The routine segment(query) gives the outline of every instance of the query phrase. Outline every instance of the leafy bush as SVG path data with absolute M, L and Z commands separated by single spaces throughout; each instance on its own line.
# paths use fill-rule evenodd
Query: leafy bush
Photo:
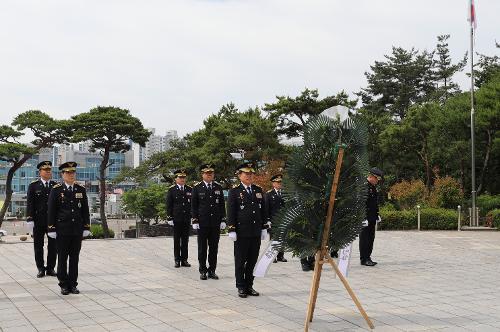
M 491 225 L 500 230 L 500 209 L 494 209 L 490 211 L 489 211 L 486 217 L 487 219 L 487 224 Z
M 398 205 L 400 209 L 407 209 L 414 208 L 417 204 L 421 204 L 425 202 L 426 196 L 426 189 L 425 185 L 422 180 L 418 179 L 416 180 L 408 181 L 404 180 L 400 182 L 395 184 L 390 188 L 389 193 L 391 198 L 395 200 Z
M 479 207 L 481 213 L 486 213 L 491 210 L 500 209 L 500 195 L 491 195 L 485 194 L 477 197 L 477 199 L 476 206 Z
M 453 230 L 457 229 L 458 214 L 455 210 L 431 208 L 421 209 L 421 230 Z M 398 211 L 382 210 L 381 208 L 380 213 L 382 220 L 378 227 L 381 230 L 404 230 L 417 229 L 417 209 Z
M 436 178 L 432 191 L 429 198 L 429 203 L 431 207 L 438 208 L 455 209 L 458 205 L 462 204 L 463 198 L 463 193 L 461 189 L 458 181 L 449 176 L 441 178 L 441 177 Z
M 95 225 L 91 225 L 90 230 L 93 235 L 92 236 L 93 239 L 99 239 L 104 238 L 104 232 L 102 226 L 103 225 L 93 224 Z M 109 232 L 110 238 L 114 238 L 115 235 L 113 230 L 109 228 Z

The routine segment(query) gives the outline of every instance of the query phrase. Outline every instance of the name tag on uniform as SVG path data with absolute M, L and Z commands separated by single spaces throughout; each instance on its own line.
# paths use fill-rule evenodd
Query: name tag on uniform
M 76 193 L 75 194 L 75 198 L 83 198 L 83 193 L 78 192 Z
M 219 203 L 219 199 L 216 199 L 215 203 L 216 201 L 217 205 Z
M 262 194 L 258 192 L 257 194 L 256 192 L 256 198 L 262 199 L 260 198 L 262 198 Z

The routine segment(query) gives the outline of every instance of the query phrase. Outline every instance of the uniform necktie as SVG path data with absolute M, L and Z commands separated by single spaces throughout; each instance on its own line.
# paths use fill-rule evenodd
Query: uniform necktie
M 68 189 L 70 193 L 74 190 L 73 189 L 72 186 L 69 186 Z
M 212 184 L 210 184 L 212 183 L 208 184 L 208 190 L 211 191 L 212 189 Z
M 248 185 L 247 190 L 250 195 L 252 195 L 252 191 L 250 186 L 249 187 Z

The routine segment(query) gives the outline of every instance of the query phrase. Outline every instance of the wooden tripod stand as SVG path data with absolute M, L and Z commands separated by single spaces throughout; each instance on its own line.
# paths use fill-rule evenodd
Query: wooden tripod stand
M 325 263 L 330 263 L 336 273 L 351 297 L 363 317 L 371 329 L 375 328 L 373 324 L 360 303 L 350 286 L 347 280 L 340 271 L 337 265 L 331 257 L 329 253 L 328 242 L 330 230 L 330 222 L 332 219 L 336 194 L 338 186 L 341 166 L 343 160 L 344 148 L 340 147 L 338 153 L 336 167 L 330 195 L 329 199 L 329 203 L 327 211 L 327 215 L 322 235 L 321 248 L 316 252 L 315 259 L 315 263 L 310 294 L 307 314 L 305 324 L 305 331 L 307 332 L 312 321 L 320 282 L 323 265 Z

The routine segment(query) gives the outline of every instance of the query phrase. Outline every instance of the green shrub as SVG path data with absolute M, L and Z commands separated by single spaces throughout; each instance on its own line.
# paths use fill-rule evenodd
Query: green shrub
M 500 209 L 500 195 L 491 195 L 485 194 L 477 197 L 477 199 L 476 206 L 480 208 L 480 213 L 486 213 L 492 210 L 496 209 Z
M 487 217 L 487 223 L 491 224 L 491 225 L 500 230 L 500 209 L 494 209 L 490 211 L 489 211 L 486 217 Z
M 452 230 L 457 229 L 458 216 L 456 211 L 454 210 L 431 208 L 421 209 L 421 230 Z M 382 220 L 377 229 L 384 230 L 404 230 L 417 229 L 417 209 L 411 210 L 396 211 L 384 210 L 379 210 Z
M 104 233 L 102 225 L 96 224 L 92 225 L 91 224 L 90 230 L 93 235 L 92 236 L 93 239 L 100 239 L 104 238 Z M 109 232 L 110 238 L 114 238 L 115 235 L 113 230 L 109 228 Z
M 457 208 L 457 206 L 462 204 L 463 198 L 463 193 L 461 189 L 458 181 L 449 176 L 441 178 L 441 177 L 436 178 L 432 191 L 429 198 L 429 202 L 431 207 L 438 208 L 453 209 Z

